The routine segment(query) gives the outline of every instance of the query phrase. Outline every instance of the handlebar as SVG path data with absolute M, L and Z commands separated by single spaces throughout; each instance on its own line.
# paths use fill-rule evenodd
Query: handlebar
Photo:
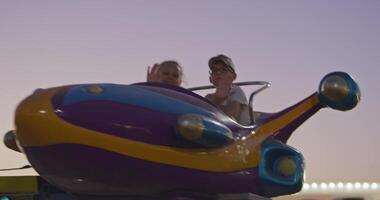
M 257 85 L 261 85 L 263 86 L 259 88 L 251 93 L 249 97 L 249 111 L 251 124 L 257 123 L 256 122 L 256 121 L 253 114 L 253 105 L 252 107 L 253 98 L 255 95 L 266 89 L 270 87 L 270 83 L 265 81 L 248 81 L 246 82 L 238 82 L 234 83 L 234 85 L 241 86 Z M 193 91 L 201 90 L 212 89 L 216 87 L 212 85 L 207 85 L 209 86 L 203 86 L 188 88 L 188 90 Z

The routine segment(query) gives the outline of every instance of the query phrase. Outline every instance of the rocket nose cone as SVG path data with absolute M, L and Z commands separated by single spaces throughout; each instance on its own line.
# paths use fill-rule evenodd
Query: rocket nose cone
M 51 101 L 52 97 L 57 90 L 55 87 L 51 89 L 40 89 L 36 91 L 31 95 L 26 98 L 17 106 L 15 116 L 15 121 L 17 137 L 22 147 L 28 146 L 34 144 L 38 144 L 45 137 L 47 137 L 43 130 L 49 124 L 51 124 L 51 117 L 54 112 Z

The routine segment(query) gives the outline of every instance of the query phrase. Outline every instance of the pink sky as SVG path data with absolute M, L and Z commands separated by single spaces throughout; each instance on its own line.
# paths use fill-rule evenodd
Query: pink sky
M 295 132 L 289 143 L 305 154 L 307 181 L 380 181 L 380 161 L 377 154 L 380 150 L 380 124 L 377 120 L 379 109 L 378 77 L 380 73 L 380 1 L 370 0 L 357 1 L 353 0 L 285 1 L 255 1 L 251 0 L 229 1 L 176 1 L 172 0 L 162 1 L 137 0 L 133 1 L 114 0 L 110 1 L 91 0 L 41 1 L 1 0 L 0 5 L 0 133 L 13 129 L 14 109 L 18 103 L 35 89 L 75 83 L 105 82 L 127 84 L 145 80 L 146 66 L 167 59 L 176 59 L 184 66 L 187 83 L 185 87 L 208 85 L 207 59 L 221 52 L 232 57 L 237 67 L 238 81 L 263 80 L 271 82 L 273 86 L 255 98 L 255 107 L 261 111 L 275 112 L 291 105 L 317 90 L 320 79 L 328 72 L 339 70 L 348 72 L 356 79 L 362 90 L 362 100 L 357 108 L 349 112 L 341 112 L 325 109 L 310 119 Z M 25 157 L 0 145 L 0 168 L 18 167 L 28 163 Z M 1 172 L 0 176 L 19 174 L 34 174 L 33 169 L 14 172 Z

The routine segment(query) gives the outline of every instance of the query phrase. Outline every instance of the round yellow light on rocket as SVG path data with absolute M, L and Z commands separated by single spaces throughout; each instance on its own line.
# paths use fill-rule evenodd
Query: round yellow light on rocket
M 99 94 L 103 92 L 103 90 L 100 86 L 94 85 L 87 87 L 87 91 L 92 94 Z
M 201 137 L 202 134 L 205 128 L 202 122 L 202 120 L 199 116 L 191 114 L 186 114 L 188 115 L 181 116 L 178 120 L 178 127 L 177 127 L 181 135 L 185 138 L 191 141 L 195 140 Z
M 291 176 L 295 173 L 296 169 L 296 164 L 294 160 L 290 157 L 281 157 L 277 164 L 277 169 L 279 173 L 283 176 L 287 176 L 285 177 Z
M 333 101 L 339 101 L 343 99 L 349 95 L 350 90 L 348 85 L 344 78 L 341 77 L 336 75 L 332 75 L 324 80 L 322 84 L 321 91 L 324 96 Z

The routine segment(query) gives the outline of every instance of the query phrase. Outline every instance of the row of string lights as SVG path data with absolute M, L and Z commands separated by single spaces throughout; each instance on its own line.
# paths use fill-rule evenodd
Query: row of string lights
M 335 183 L 334 182 L 326 183 L 327 182 L 318 183 L 312 182 L 314 183 L 304 183 L 303 187 L 301 192 L 315 192 L 322 191 L 320 192 L 327 191 L 352 191 L 373 192 L 380 192 L 380 184 L 375 182 L 357 182 L 353 183 L 349 182 L 345 183 L 341 182 Z

